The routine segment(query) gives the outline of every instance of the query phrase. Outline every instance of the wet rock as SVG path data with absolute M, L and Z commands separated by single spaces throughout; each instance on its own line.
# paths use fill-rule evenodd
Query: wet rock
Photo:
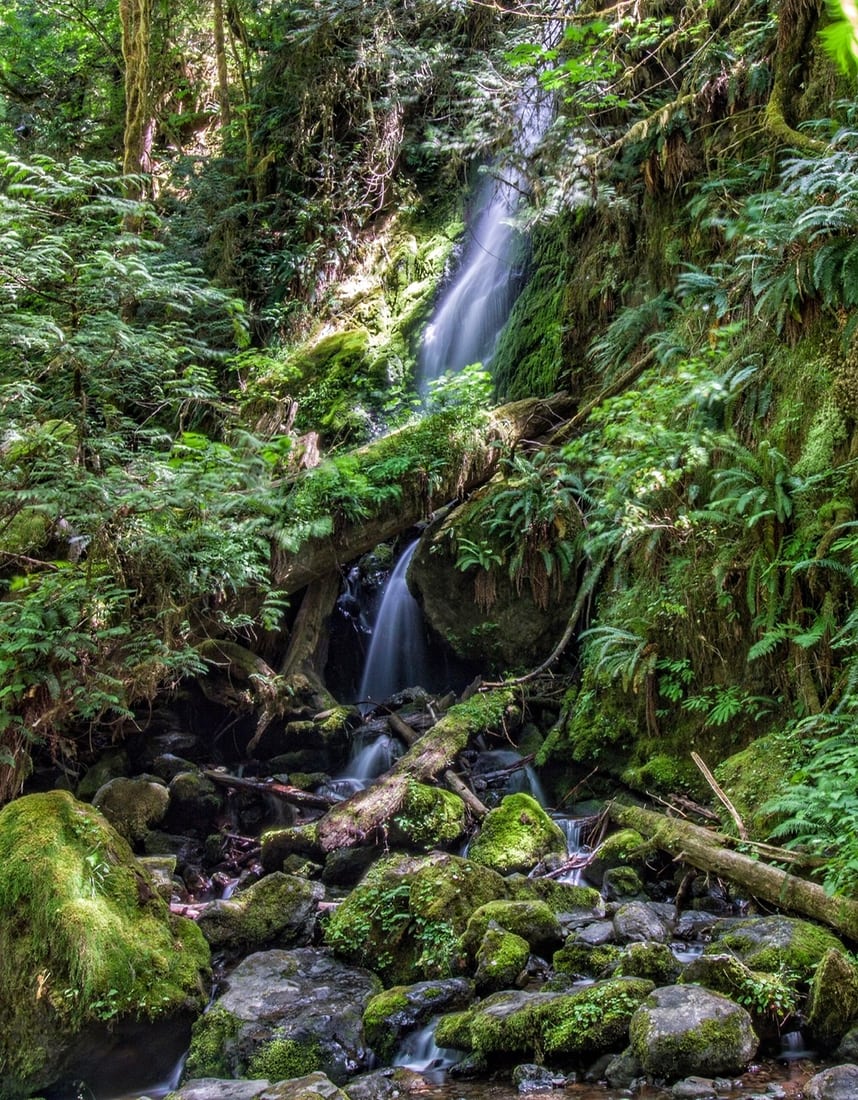
M 75 793 L 77 798 L 83 801 L 90 801 L 99 789 L 110 780 L 121 777 L 127 777 L 131 769 L 130 761 L 127 752 L 123 749 L 112 749 L 104 753 L 89 767 L 78 785 Z
M 631 976 L 649 979 L 657 986 L 673 984 L 679 976 L 681 968 L 667 944 L 638 941 L 631 943 L 623 950 L 614 972 L 618 976 Z
M 858 1027 L 852 1026 L 842 1038 L 833 1056 L 836 1061 L 843 1063 L 858 1063 Z
M 523 983 L 521 979 L 526 967 L 530 953 L 530 946 L 525 939 L 493 923 L 487 928 L 476 954 L 476 967 L 474 978 L 477 992 L 482 996 L 505 989 L 514 988 Z
M 858 969 L 839 951 L 830 948 L 822 959 L 812 980 L 804 1015 L 806 1026 L 814 1041 L 822 1051 L 830 1051 L 835 1048 L 858 1017 Z
M 233 950 L 255 948 L 275 942 L 282 947 L 306 946 L 312 941 L 318 904 L 324 896 L 324 887 L 298 877 L 276 872 L 265 877 L 229 899 L 212 902 L 201 912 L 197 924 L 212 947 L 219 948 L 227 947 Z
M 616 939 L 624 943 L 647 941 L 666 943 L 672 938 L 671 926 L 652 904 L 639 901 L 632 901 L 620 906 L 614 915 L 613 926 Z
M 673 1081 L 690 1075 L 725 1074 L 741 1070 L 757 1051 L 758 1043 L 749 1014 L 738 1005 L 724 997 L 695 986 L 668 986 L 656 990 L 634 1014 L 630 1026 L 631 1047 L 648 1075 Z
M 305 1076 L 293 1079 L 283 1080 L 271 1085 L 261 1093 L 259 1100 L 318 1100 L 350 1100 L 323 1072 L 314 1072 Z
M 598 978 L 607 976 L 608 971 L 612 969 L 621 956 L 621 949 L 611 944 L 595 945 L 569 940 L 553 957 L 553 967 L 558 973 L 570 975 L 576 978 Z
M 171 753 L 165 753 L 153 759 L 150 771 L 169 785 L 173 778 L 181 772 L 192 772 L 196 770 L 193 762 Z
M 403 1035 L 426 1023 L 431 1016 L 463 1008 L 473 999 L 474 984 L 463 977 L 394 987 L 377 994 L 369 1001 L 364 1012 L 363 1021 L 366 1040 L 381 1059 L 390 1060 Z
M 563 944 L 563 933 L 557 916 L 545 902 L 538 902 L 497 900 L 489 902 L 476 910 L 469 919 L 462 941 L 462 948 L 473 958 L 491 923 L 506 931 L 513 933 L 526 941 L 534 951 L 540 954 L 551 953 Z
M 120 777 L 109 781 L 98 790 L 92 800 L 93 804 L 125 839 L 133 845 L 143 841 L 149 831 L 164 819 L 169 805 L 169 792 L 162 783 L 143 777 L 131 779 Z
M 641 898 L 644 894 L 643 884 L 636 870 L 630 867 L 615 867 L 605 871 L 602 884 L 602 888 L 605 898 L 609 901 L 627 900 Z
M 598 885 L 602 884 L 606 872 L 610 869 L 621 867 L 631 867 L 639 875 L 643 873 L 646 858 L 652 851 L 651 847 L 637 831 L 632 829 L 621 829 L 607 837 L 599 847 L 588 864 L 586 872 L 588 879 Z
M 165 823 L 167 828 L 182 831 L 189 829 L 199 833 L 208 832 L 217 817 L 221 813 L 224 803 L 221 790 L 199 770 L 184 770 L 175 775 L 169 783 L 170 804 Z
M 324 884 L 345 887 L 351 887 L 357 884 L 369 868 L 381 858 L 385 850 L 378 846 L 362 847 L 347 849 L 340 849 L 330 852 L 325 859 L 321 878 Z
M 180 1088 L 169 1093 L 170 1100 L 255 1100 L 269 1085 L 268 1080 L 225 1080 L 217 1078 L 206 1078 L 189 1081 Z
M 806 1083 L 804 1092 L 805 1100 L 854 1100 L 858 1093 L 858 1065 L 852 1064 L 845 1064 L 829 1068 L 815 1075 Z
M 498 807 L 490 811 L 483 820 L 479 834 L 469 847 L 469 860 L 492 869 L 503 875 L 529 871 L 548 855 L 566 856 L 566 838 L 560 828 L 530 795 L 521 792 L 505 796 Z
M 720 919 L 716 914 L 693 910 L 682 911 L 677 918 L 674 933 L 677 939 L 685 941 L 698 940 L 709 932 Z
M 385 1068 L 361 1075 L 349 1081 L 347 1088 L 348 1100 L 400 1100 L 404 1095 L 425 1093 L 427 1089 L 427 1080 L 420 1073 L 403 1066 Z
M 168 904 L 171 900 L 173 892 L 173 882 L 177 861 L 175 856 L 168 855 L 166 856 L 141 856 L 137 860 L 150 876 L 159 894 Z
M 317 826 L 315 822 L 306 825 L 269 829 L 261 835 L 261 861 L 264 869 L 269 872 L 281 870 L 285 859 L 290 855 L 296 854 L 320 863 L 324 862 L 325 855 L 318 841 Z
M 30 1095 L 55 1080 L 76 1055 L 81 1031 L 107 1018 L 118 1022 L 144 1011 L 153 1019 L 174 1018 L 188 1009 L 200 1010 L 207 997 L 209 949 L 194 923 L 174 916 L 126 842 L 92 806 L 77 801 L 64 791 L 21 797 L 0 811 L 0 1043 L 1 1081 L 9 1096 Z
M 607 920 L 599 920 L 586 925 L 575 930 L 571 938 L 575 942 L 595 946 L 599 946 L 615 942 L 617 937 L 614 922 Z
M 626 1048 L 624 1051 L 610 1059 L 604 1070 L 604 1078 L 612 1088 L 627 1088 L 643 1075 L 643 1069 L 639 1060 L 630 1048 Z
M 717 1094 L 714 1080 L 707 1078 L 691 1076 L 675 1083 L 670 1091 L 674 1100 L 717 1100 Z
M 371 1054 L 363 1038 L 362 1017 L 368 1000 L 381 989 L 377 978 L 366 970 L 341 964 L 322 951 L 304 948 L 291 951 L 271 950 L 250 955 L 226 979 L 227 988 L 211 1010 L 196 1021 L 185 1073 L 190 1077 L 215 1076 L 222 1077 L 263 1076 L 272 1081 L 323 1071 L 338 1085 L 370 1065 Z
M 512 1081 L 520 1095 L 529 1095 L 535 1093 L 551 1091 L 565 1087 L 566 1079 L 562 1074 L 558 1074 L 543 1066 L 532 1063 L 524 1063 L 513 1068 Z

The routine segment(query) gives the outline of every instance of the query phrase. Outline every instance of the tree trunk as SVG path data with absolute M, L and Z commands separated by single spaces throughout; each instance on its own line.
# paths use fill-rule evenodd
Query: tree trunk
M 120 15 L 122 34 L 122 51 L 125 68 L 124 80 L 126 105 L 124 139 L 123 173 L 133 181 L 127 185 L 129 198 L 141 198 L 143 194 L 142 182 L 133 178 L 149 171 L 152 134 L 150 102 L 150 59 L 152 0 L 120 0 Z
M 717 875 L 743 887 L 752 895 L 786 910 L 814 919 L 829 926 L 852 940 L 858 939 L 858 901 L 826 894 L 821 886 L 724 847 L 723 838 L 701 827 L 638 807 L 613 802 L 608 808 L 611 819 L 621 826 L 634 829 L 657 846 L 694 867 Z
M 334 807 L 318 822 L 318 841 L 325 852 L 374 842 L 382 836 L 386 824 L 403 804 L 409 780 L 426 781 L 445 771 L 458 753 L 464 749 L 472 737 L 488 729 L 502 727 L 507 707 L 513 702 L 514 694 L 506 689 L 477 696 L 465 703 L 455 706 L 418 740 L 376 784 Z
M 223 0 L 213 0 L 213 32 L 217 71 L 218 96 L 221 118 L 221 130 L 228 130 L 232 120 L 226 50 Z
M 275 586 L 286 594 L 293 593 L 427 518 L 431 512 L 471 491 L 490 479 L 496 471 L 501 457 L 523 440 L 533 440 L 556 428 L 572 407 L 571 397 L 563 394 L 547 399 L 527 399 L 503 406 L 491 412 L 480 442 L 466 445 L 444 470 L 428 472 L 422 469 L 402 475 L 400 499 L 381 508 L 376 514 L 341 527 L 332 536 L 307 540 L 296 553 L 277 551 L 274 564 Z M 365 459 L 381 462 L 396 450 L 398 441 L 409 429 L 405 428 L 354 452 Z

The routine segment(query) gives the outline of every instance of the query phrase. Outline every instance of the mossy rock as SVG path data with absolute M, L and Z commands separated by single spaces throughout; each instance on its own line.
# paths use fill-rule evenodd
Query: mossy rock
M 553 968 L 557 973 L 569 975 L 576 978 L 604 978 L 621 956 L 622 952 L 618 946 L 612 944 L 594 945 L 581 942 L 568 941 L 565 945 L 553 955 Z
M 643 763 L 630 765 L 622 772 L 621 779 L 629 788 L 648 794 L 656 794 L 666 796 L 679 790 L 699 795 L 704 786 L 699 773 L 694 765 L 681 757 L 662 752 L 658 752 L 651 755 L 647 754 L 647 746 L 643 745 L 638 750 L 647 756 Z
M 669 947 L 665 943 L 637 942 L 626 946 L 623 950 L 614 972 L 615 976 L 632 976 L 650 980 L 657 986 L 674 984 L 682 969 Z
M 319 862 L 324 862 L 325 854 L 318 840 L 316 822 L 305 825 L 269 829 L 262 833 L 261 840 L 261 860 L 263 868 L 269 872 L 281 870 L 284 860 L 289 856 L 294 854 Z
M 312 937 L 317 907 L 324 894 L 324 887 L 293 875 L 274 872 L 228 899 L 212 902 L 201 913 L 197 923 L 210 945 L 215 948 L 244 949 L 257 948 L 269 942 L 288 947 L 308 944 Z
M 640 875 L 633 867 L 613 867 L 605 871 L 602 882 L 602 890 L 607 901 L 625 901 L 642 898 L 644 894 L 644 887 Z
M 549 856 L 565 857 L 567 851 L 565 834 L 533 797 L 521 792 L 505 796 L 500 805 L 489 812 L 483 820 L 479 834 L 469 847 L 469 859 L 476 863 L 489 867 L 503 875 L 529 871 L 541 860 Z
M 130 760 L 127 751 L 123 748 L 116 748 L 103 753 L 87 770 L 78 785 L 75 793 L 78 799 L 84 801 L 91 801 L 99 789 L 111 780 L 120 777 L 126 777 L 131 769 Z
M 694 984 L 724 995 L 746 1008 L 752 1018 L 756 1033 L 765 1040 L 776 1040 L 779 1036 L 783 1020 L 794 1013 L 797 1006 L 796 977 L 782 972 L 772 973 L 752 969 L 733 954 L 725 953 L 716 955 L 704 954 L 686 965 L 679 980 L 680 984 Z
M 831 948 L 822 959 L 812 980 L 804 1014 L 805 1022 L 814 1042 L 821 1050 L 829 1052 L 836 1048 L 858 1016 L 858 971 L 853 963 L 841 952 Z
M 458 940 L 473 912 L 490 900 L 505 897 L 506 889 L 504 879 L 491 870 L 457 856 L 436 853 L 426 856 L 393 856 L 376 864 L 333 913 L 325 930 L 326 943 L 342 958 L 375 971 L 387 985 L 410 983 L 415 976 L 429 979 L 456 975 L 463 966 Z
M 192 922 L 173 916 L 126 842 L 97 811 L 62 791 L 25 796 L 0 811 L 0 1032 L 0 1072 L 8 1098 L 26 1095 L 56 1079 L 83 1026 L 131 1014 L 160 1018 L 188 1009 L 197 1010 L 205 1004 L 210 951 L 199 929 Z
M 511 900 L 539 900 L 545 902 L 557 914 L 570 915 L 603 916 L 605 911 L 604 900 L 598 890 L 592 887 L 567 883 L 544 877 L 530 878 L 523 875 L 516 874 L 507 877 L 508 892 Z
M 634 978 L 618 978 L 596 983 L 581 990 L 570 993 L 533 993 L 521 991 L 506 991 L 487 998 L 454 1022 L 465 1035 L 457 1044 L 460 1050 L 463 1042 L 478 1053 L 513 1058 L 527 1057 L 534 1059 L 552 1055 L 575 1060 L 592 1060 L 596 1055 L 621 1048 L 627 1044 L 629 1022 L 633 1014 L 653 989 L 652 982 Z M 438 1025 L 435 1041 L 449 1044 L 451 1027 Z
M 473 957 L 476 953 L 490 925 L 494 924 L 506 931 L 516 934 L 526 941 L 534 951 L 541 954 L 552 951 L 562 944 L 563 933 L 557 914 L 543 901 L 520 901 L 494 900 L 478 908 L 469 919 L 462 941 L 463 950 Z
M 169 805 L 170 797 L 167 787 L 161 783 L 147 778 L 135 778 L 117 777 L 104 784 L 93 797 L 93 805 L 127 841 L 133 845 L 141 843 L 150 830 L 165 818 Z
M 632 867 L 639 873 L 643 872 L 645 861 L 652 848 L 635 829 L 621 829 L 607 837 L 598 848 L 588 864 L 586 872 L 588 879 L 600 885 L 607 870 L 618 867 Z
M 809 981 L 826 953 L 832 949 L 845 954 L 846 948 L 834 933 L 825 928 L 802 919 L 777 915 L 766 917 L 753 917 L 737 921 L 720 921 L 712 928 L 712 941 L 705 949 L 705 954 L 718 954 L 727 949 L 734 953 L 752 969 L 774 973 L 789 972 L 799 981 Z
M 317 1042 L 304 1042 L 291 1038 L 275 1038 L 255 1051 L 247 1067 L 247 1075 L 251 1078 L 266 1078 L 271 1081 L 282 1081 L 303 1077 L 318 1071 L 320 1063 L 320 1052 Z
M 394 987 L 377 994 L 367 1003 L 363 1017 L 363 1026 L 367 1042 L 383 1061 L 389 1061 L 393 1056 L 402 1036 L 425 1022 L 432 1016 L 468 1005 L 474 996 L 474 983 L 461 977 Z
M 474 978 L 477 991 L 482 996 L 502 990 L 516 987 L 522 974 L 526 967 L 530 954 L 530 946 L 525 938 L 490 923 L 476 952 L 476 967 Z
M 467 812 L 463 800 L 451 791 L 412 781 L 407 784 L 404 802 L 390 822 L 389 840 L 390 844 L 424 851 L 452 844 L 464 834 L 467 826 Z

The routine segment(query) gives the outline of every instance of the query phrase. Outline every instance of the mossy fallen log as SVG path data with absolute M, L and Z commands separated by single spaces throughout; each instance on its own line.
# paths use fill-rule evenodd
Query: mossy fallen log
M 858 901 L 840 896 L 829 896 L 821 886 L 760 861 L 727 848 L 717 835 L 702 827 L 636 806 L 614 802 L 608 805 L 609 816 L 616 824 L 636 830 L 658 847 L 693 867 L 712 873 L 744 888 L 750 895 L 775 905 L 781 909 L 808 917 L 827 925 L 853 941 L 858 941 Z
M 394 766 L 373 786 L 336 805 L 319 821 L 317 835 L 321 847 L 327 852 L 340 848 L 375 842 L 384 832 L 388 823 L 403 803 L 410 781 L 425 782 L 446 771 L 456 755 L 466 747 L 471 738 L 486 730 L 501 728 L 508 708 L 514 699 L 512 691 L 504 689 L 474 696 L 466 702 L 454 706 L 398 760 Z

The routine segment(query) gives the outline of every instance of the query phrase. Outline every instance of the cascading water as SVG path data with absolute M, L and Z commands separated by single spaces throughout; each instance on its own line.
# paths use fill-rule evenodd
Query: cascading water
M 520 289 L 520 265 L 517 260 L 521 244 L 520 236 L 514 224 L 514 216 L 527 189 L 526 177 L 513 163 L 530 155 L 550 125 L 552 114 L 550 102 L 534 80 L 524 92 L 516 118 L 512 155 L 498 178 L 487 177 L 479 196 L 477 217 L 469 230 L 470 239 L 464 251 L 461 265 L 424 334 L 419 360 L 419 382 L 422 389 L 445 372 L 455 372 L 472 363 L 490 364 L 498 338 Z
M 409 564 L 418 544 L 415 539 L 400 557 L 385 587 L 375 622 L 359 691 L 359 703 L 364 710 L 370 709 L 373 702 L 381 702 L 402 688 L 425 683 L 429 663 L 422 610 L 408 589 L 406 575 Z

